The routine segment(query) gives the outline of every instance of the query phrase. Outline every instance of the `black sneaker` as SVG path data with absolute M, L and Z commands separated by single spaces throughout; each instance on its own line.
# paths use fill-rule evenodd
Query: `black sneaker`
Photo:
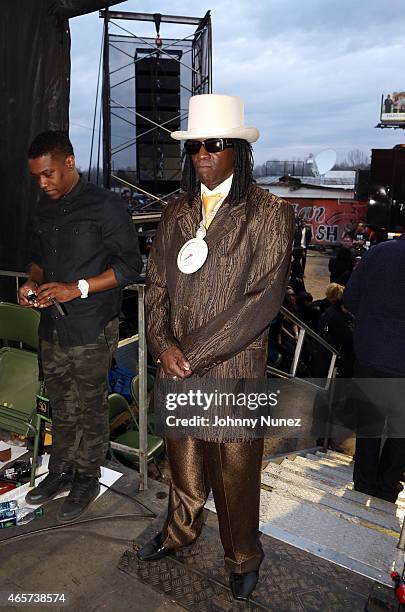
M 68 490 L 71 488 L 73 480 L 73 471 L 68 472 L 59 473 L 49 472 L 48 474 L 37 486 L 27 493 L 25 500 L 28 504 L 41 504 L 52 499 L 61 492 Z
M 97 496 L 100 490 L 100 485 L 97 477 L 82 475 L 76 473 L 70 493 L 63 502 L 57 514 L 57 518 L 59 522 L 69 522 L 79 517 Z

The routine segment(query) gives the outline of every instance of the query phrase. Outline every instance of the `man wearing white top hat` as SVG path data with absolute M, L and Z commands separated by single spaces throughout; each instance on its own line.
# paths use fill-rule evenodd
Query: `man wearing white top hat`
M 251 145 L 259 136 L 258 128 L 245 126 L 243 100 L 238 97 L 213 94 L 205 94 L 190 98 L 188 131 L 171 133 L 174 139 L 183 141 L 188 160 L 187 193 L 170 202 L 164 210 L 148 263 L 146 298 L 148 347 L 159 367 L 159 377 L 178 379 L 206 377 L 225 380 L 254 379 L 264 375 L 266 365 L 268 327 L 280 308 L 288 280 L 294 225 L 294 212 L 287 203 L 256 186 L 252 178 L 253 159 Z M 256 586 L 259 567 L 264 555 L 259 540 L 260 473 L 264 439 L 244 439 L 217 431 L 204 437 L 165 438 L 171 473 L 171 483 L 167 518 L 161 532 L 137 552 L 142 561 L 156 560 L 194 542 L 203 528 L 203 507 L 212 488 L 226 564 L 230 571 L 230 585 L 235 599 L 246 600 Z

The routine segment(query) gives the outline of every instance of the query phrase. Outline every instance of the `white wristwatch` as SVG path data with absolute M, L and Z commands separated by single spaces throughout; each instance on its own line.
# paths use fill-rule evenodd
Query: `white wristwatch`
M 81 299 L 87 298 L 88 297 L 89 287 L 89 283 L 84 279 L 80 279 L 82 280 L 79 280 L 77 285 L 81 293 Z

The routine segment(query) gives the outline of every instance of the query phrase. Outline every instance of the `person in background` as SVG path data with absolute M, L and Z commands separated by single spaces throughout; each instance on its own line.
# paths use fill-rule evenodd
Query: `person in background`
M 294 245 L 294 251 L 299 252 L 300 255 L 299 260 L 302 267 L 302 275 L 304 276 L 306 261 L 307 249 L 312 239 L 312 229 L 309 224 L 305 224 L 303 220 L 296 215 L 295 222 Z
M 289 370 L 295 350 L 299 334 L 299 329 L 296 323 L 294 323 L 292 319 L 288 317 L 288 314 L 282 313 L 282 318 L 279 339 L 279 350 L 282 356 L 281 369 L 285 371 Z M 294 315 L 298 316 L 296 301 L 296 295 L 292 287 L 288 285 L 285 295 L 283 306 Z
M 392 99 L 390 94 L 388 94 L 384 101 L 384 113 L 388 114 L 393 112 L 393 105 L 394 103 Z
M 314 301 L 314 308 L 318 309 L 320 317 L 327 309 L 339 299 L 341 299 L 341 294 L 344 288 L 337 283 L 330 283 L 327 287 L 325 291 L 325 296 L 322 300 L 318 300 Z
M 401 483 L 405 462 L 405 433 L 403 423 L 403 393 L 401 381 L 405 376 L 405 322 L 404 315 L 405 293 L 405 235 L 397 240 L 380 243 L 367 251 L 354 271 L 344 292 L 344 304 L 355 317 L 354 342 L 355 359 L 354 376 L 358 379 L 373 379 L 370 384 L 374 385 L 373 393 L 358 397 L 358 426 L 353 477 L 355 489 L 394 503 L 402 487 Z M 378 398 L 379 388 L 383 389 L 384 397 Z M 400 421 L 395 427 L 392 415 Z M 387 437 L 383 442 L 383 433 L 386 427 Z M 384 379 L 376 386 L 373 380 Z
M 298 318 L 302 321 L 309 327 L 315 331 L 317 330 L 318 323 L 319 319 L 319 310 L 314 306 L 313 295 L 305 291 L 300 293 L 296 297 L 296 302 L 297 312 Z
M 357 222 L 355 222 L 352 218 L 344 227 L 342 235 L 342 241 L 344 237 L 347 236 L 353 237 L 353 234 L 357 226 Z
M 337 283 L 343 286 L 346 286 L 349 281 L 351 275 L 353 270 L 358 266 L 362 258 L 362 256 L 361 255 L 357 255 L 354 259 L 353 265 L 353 269 L 352 270 L 348 270 L 341 275 L 338 279 Z
M 361 220 L 357 225 L 353 235 L 353 247 L 357 250 L 364 249 L 365 251 L 366 243 L 369 239 L 369 233 L 367 232 L 365 223 Z
M 290 285 L 287 287 L 283 303 L 283 306 L 291 312 L 297 316 L 296 295 L 294 291 Z
M 342 246 L 343 246 L 350 250 L 353 259 L 359 254 L 358 249 L 355 248 L 353 244 L 353 234 L 345 233 L 342 239 Z
M 295 295 L 301 292 L 305 291 L 304 274 L 302 264 L 302 247 L 294 247 L 292 254 L 292 260 L 290 278 L 289 285 L 294 291 Z
M 375 246 L 375 245 L 388 240 L 388 233 L 386 229 L 384 228 L 376 228 L 373 233 L 372 240 L 370 237 L 371 246 Z
M 342 284 L 340 279 L 344 274 L 348 273 L 350 274 L 353 268 L 354 258 L 350 248 L 342 244 L 337 250 L 335 256 L 331 257 L 328 264 L 328 268 L 330 273 L 330 283 L 335 283 Z
M 354 454 L 354 437 L 351 433 L 355 427 L 355 415 L 350 394 L 350 386 L 347 381 L 353 376 L 354 359 L 353 338 L 354 319 L 343 304 L 344 287 L 335 284 L 333 288 L 333 301 L 320 318 L 317 333 L 338 352 L 335 363 L 336 373 L 336 378 L 341 380 L 334 385 L 333 401 L 329 408 L 324 396 L 318 395 L 314 405 L 314 421 L 317 425 L 313 433 L 317 435 L 326 425 L 325 419 L 329 409 L 332 409 L 332 426 L 329 431 L 328 447 L 339 452 Z M 311 373 L 313 377 L 324 379 L 328 376 L 332 355 L 331 351 L 318 343 L 313 343 L 311 357 Z M 317 439 L 317 444 L 324 444 L 324 439 Z
M 293 244 L 293 248 L 298 248 L 301 246 L 302 236 L 302 231 L 303 223 L 301 219 L 297 216 L 295 216 L 294 237 Z
M 301 241 L 300 245 L 302 250 L 301 259 L 302 267 L 304 275 L 305 273 L 306 262 L 307 256 L 307 251 L 308 247 L 312 240 L 313 235 L 312 232 L 312 227 L 310 224 L 306 224 L 302 221 L 301 237 Z
M 343 304 L 343 299 L 344 287 L 339 285 L 336 289 L 335 300 L 325 311 L 320 318 L 318 326 L 318 333 L 332 346 L 339 352 L 337 363 L 337 375 L 341 378 L 350 378 L 353 374 L 354 359 L 353 338 L 354 319 L 352 315 Z

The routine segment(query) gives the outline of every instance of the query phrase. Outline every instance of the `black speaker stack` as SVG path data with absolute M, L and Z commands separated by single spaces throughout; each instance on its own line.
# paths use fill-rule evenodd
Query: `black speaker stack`
M 180 143 L 172 139 L 168 131 L 180 130 L 180 62 L 158 53 L 151 57 L 139 58 L 135 64 L 136 78 L 136 134 L 137 138 L 136 153 L 138 183 L 141 188 L 154 194 L 165 195 L 179 189 L 181 177 L 181 158 Z

